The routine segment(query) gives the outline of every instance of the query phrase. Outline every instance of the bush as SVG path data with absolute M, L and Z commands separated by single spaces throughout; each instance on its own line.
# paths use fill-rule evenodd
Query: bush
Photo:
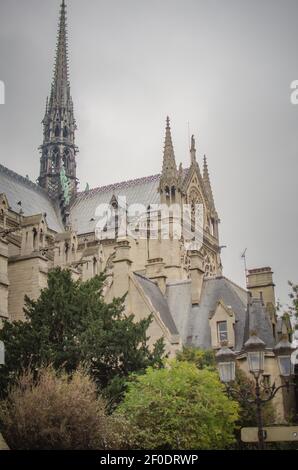
M 121 447 L 121 430 L 123 426 L 120 420 L 116 423 L 114 418 L 107 416 L 105 410 L 105 403 L 103 399 L 97 397 L 95 385 L 86 372 L 78 370 L 71 377 L 65 372 L 56 373 L 50 366 L 39 370 L 36 380 L 30 370 L 23 372 L 14 386 L 10 389 L 7 399 L 2 402 L 0 410 L 0 419 L 3 436 L 11 449 L 39 450 L 66 449 L 70 450 L 79 449 L 100 449 Z M 117 425 L 118 433 L 114 431 Z
M 148 368 L 145 374 L 136 378 L 135 382 L 129 384 L 127 393 L 122 404 L 118 407 L 118 413 L 122 414 L 131 426 L 132 434 L 131 438 L 135 447 L 145 449 L 222 449 L 234 443 L 234 429 L 238 416 L 238 404 L 226 396 L 216 372 L 205 369 L 199 370 L 194 364 L 178 361 L 172 361 L 163 369 Z

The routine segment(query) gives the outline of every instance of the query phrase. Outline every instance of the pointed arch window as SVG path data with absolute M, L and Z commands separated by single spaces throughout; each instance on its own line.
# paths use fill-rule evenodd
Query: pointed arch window
M 56 172 L 55 171 L 59 166 L 59 150 L 56 146 L 56 148 L 54 148 L 52 156 L 52 163 L 51 168 L 52 166 L 52 172 Z
M 63 162 L 65 169 L 68 169 L 69 168 L 70 158 L 70 153 L 68 149 L 67 148 L 64 152 L 63 157 Z
M 56 125 L 55 130 L 55 137 L 59 137 L 60 135 L 60 126 L 58 125 Z

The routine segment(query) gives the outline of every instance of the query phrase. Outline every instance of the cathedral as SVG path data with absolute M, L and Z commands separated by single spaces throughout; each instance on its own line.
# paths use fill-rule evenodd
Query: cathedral
M 282 336 L 289 334 L 289 325 L 277 317 L 272 271 L 268 266 L 247 271 L 247 289 L 242 288 L 224 276 L 220 257 L 219 220 L 213 195 L 206 156 L 201 163 L 196 151 L 196 139 L 192 136 L 188 168 L 177 165 L 171 133 L 170 118 L 166 119 L 164 150 L 161 156 L 161 173 L 90 189 L 79 191 L 76 164 L 78 149 L 75 142 L 77 128 L 70 88 L 67 51 L 66 6 L 64 0 L 61 5 L 54 74 L 43 120 L 43 139 L 40 148 L 40 166 L 39 177 L 36 183 L 0 165 L 0 319 L 15 321 L 24 320 L 23 308 L 25 295 L 35 299 L 47 284 L 47 272 L 56 265 L 71 269 L 75 279 L 86 280 L 103 271 L 106 275 L 104 294 L 106 301 L 125 295 L 125 312 L 139 319 L 152 315 L 153 319 L 148 334 L 152 343 L 163 336 L 167 353 L 172 357 L 184 344 L 217 351 L 224 340 L 237 354 L 239 366 L 247 372 L 247 366 L 243 346 L 252 330 L 266 343 L 265 375 L 268 381 L 281 383 L 273 348 Z M 160 205 L 171 207 L 187 205 L 192 211 L 195 206 L 202 207 L 202 230 L 200 244 L 187 246 L 183 237 L 174 236 L 175 215 L 169 214 L 169 237 L 162 237 L 161 217 L 155 215 L 156 229 L 153 236 L 151 225 L 154 216 L 151 208 Z M 129 207 L 139 205 L 145 208 L 139 219 L 146 221 L 143 236 L 131 236 L 121 229 L 117 216 L 102 225 L 98 208 L 110 206 L 116 215 L 121 206 L 122 212 L 129 213 Z M 283 395 L 279 394 L 274 398 L 282 419 L 284 415 Z M 135 224 L 135 231 L 142 231 L 141 224 Z

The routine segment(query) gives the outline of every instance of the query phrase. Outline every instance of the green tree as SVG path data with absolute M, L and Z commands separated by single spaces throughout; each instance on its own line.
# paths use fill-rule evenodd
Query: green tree
M 254 381 L 236 365 L 236 375 L 235 380 L 232 386 L 239 394 L 233 398 L 239 403 L 239 418 L 235 430 L 235 434 L 237 438 L 237 447 L 242 446 L 240 438 L 240 428 L 242 427 L 257 426 L 257 411 L 255 405 L 247 402 L 242 396 L 246 395 L 251 400 L 254 396 Z M 190 362 L 196 365 L 198 369 L 208 368 L 206 369 L 217 371 L 215 356 L 215 352 L 212 350 L 204 350 L 193 347 L 184 347 L 182 351 L 177 353 L 177 359 Z M 274 423 L 275 413 L 271 402 L 267 402 L 263 407 L 263 417 L 264 425 L 269 425 Z
M 130 423 L 134 446 L 138 448 L 151 449 L 217 449 L 224 448 L 232 444 L 234 440 L 234 427 L 238 417 L 238 404 L 223 393 L 223 388 L 216 373 L 205 369 L 199 370 L 194 364 L 180 361 L 170 361 L 163 370 L 149 367 L 144 375 L 137 377 L 135 381 L 129 384 L 124 400 L 120 405 L 117 411 Z
M 199 369 L 207 368 L 211 370 L 216 370 L 216 365 L 215 354 L 213 350 L 204 350 L 194 347 L 184 346 L 182 351 L 178 351 L 176 357 L 178 361 L 185 361 L 193 363 L 197 366 L 198 370 Z
M 117 402 L 123 392 L 128 375 L 134 372 L 143 372 L 150 365 L 161 366 L 164 347 L 162 340 L 157 341 L 153 347 L 149 350 L 147 330 L 152 320 L 150 317 L 136 322 L 133 315 L 126 316 L 124 312 L 123 299 L 115 299 L 110 303 L 105 303 L 102 295 L 103 275 L 97 276 L 87 282 L 73 281 L 70 271 L 57 268 L 49 273 L 47 286 L 36 301 L 25 297 L 25 322 L 5 322 L 0 334 L 0 338 L 6 345 L 6 365 L 0 369 L 1 391 L 6 390 L 8 385 L 16 379 L 21 370 L 29 368 L 36 371 L 43 365 L 52 364 L 55 369 L 63 368 L 68 372 L 72 372 L 82 363 L 86 363 L 99 389 L 105 389 L 107 395 L 112 396 Z

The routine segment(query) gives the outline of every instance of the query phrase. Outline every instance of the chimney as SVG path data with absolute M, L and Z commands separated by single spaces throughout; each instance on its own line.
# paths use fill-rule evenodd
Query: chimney
M 274 289 L 275 285 L 273 282 L 273 273 L 270 267 L 262 267 L 248 270 L 247 281 L 247 287 L 253 298 L 258 298 L 262 300 L 265 306 L 270 303 L 275 307 L 275 291 Z
M 153 259 L 149 259 L 148 262 L 145 267 L 146 267 L 146 277 L 156 282 L 160 289 L 163 295 L 165 294 L 166 290 L 166 281 L 167 277 L 165 273 L 165 263 L 163 262 L 163 258 L 155 258 Z
M 192 304 L 199 304 L 202 288 L 203 279 L 204 277 L 203 260 L 202 256 L 199 251 L 195 250 L 190 250 L 189 255 L 191 262 L 190 268 L 191 284 L 192 300 Z
M 116 245 L 116 253 L 115 257 L 113 261 L 114 267 L 114 283 L 116 286 L 117 292 L 117 296 L 120 297 L 124 295 L 128 292 L 129 288 L 129 276 L 132 262 L 130 258 L 130 244 L 128 240 L 119 240 Z

